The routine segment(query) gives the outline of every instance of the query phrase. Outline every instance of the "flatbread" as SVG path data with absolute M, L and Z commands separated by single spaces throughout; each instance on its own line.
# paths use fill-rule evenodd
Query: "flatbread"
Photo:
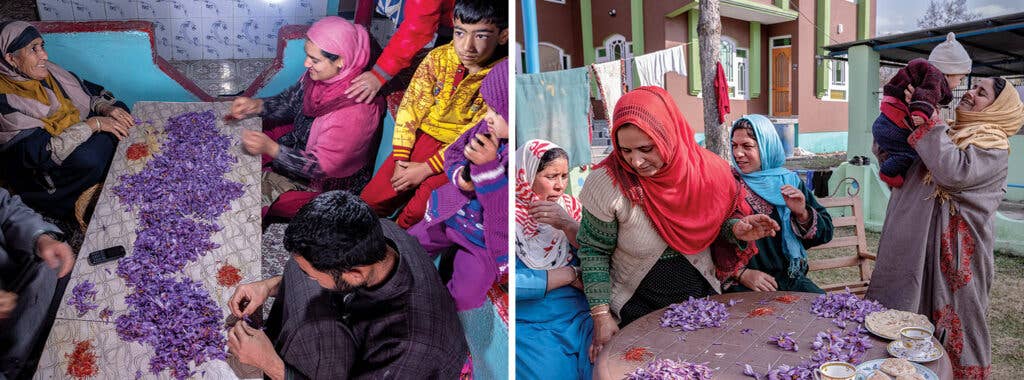
M 925 377 L 915 372 L 915 373 L 907 375 L 901 375 L 896 377 L 895 380 L 926 380 Z
M 899 358 L 890 358 L 885 360 L 884 360 L 880 367 L 880 370 L 891 376 L 911 375 L 916 373 L 916 369 L 910 362 L 905 359 Z
M 867 380 L 893 380 L 892 378 L 887 375 L 883 372 L 879 370 L 880 371 L 875 371 L 872 375 L 867 378 Z
M 892 339 L 898 338 L 901 329 L 907 327 L 922 327 L 930 329 L 934 328 L 928 318 L 924 315 L 898 310 L 889 309 L 891 310 L 882 311 L 869 314 L 865 319 L 865 323 L 870 330 L 884 337 Z

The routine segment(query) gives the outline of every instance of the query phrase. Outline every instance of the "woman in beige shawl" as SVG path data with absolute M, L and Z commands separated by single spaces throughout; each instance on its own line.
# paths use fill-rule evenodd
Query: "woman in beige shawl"
M 907 140 L 921 157 L 909 168 L 904 186 L 892 190 L 879 246 L 877 263 L 866 298 L 878 300 L 886 307 L 919 313 L 930 317 L 936 326 L 935 334 L 948 352 L 957 379 L 984 379 L 990 377 L 991 351 L 986 314 L 989 292 L 994 272 L 993 244 L 995 240 L 995 213 L 1004 196 L 1007 183 L 1009 137 L 1017 132 L 1024 123 L 1024 108 L 1018 93 L 1001 78 L 987 78 L 981 80 L 964 95 L 956 110 L 957 122 L 951 126 L 937 117 L 914 131 Z
M 44 42 L 38 30 L 25 21 L 8 21 L 0 23 L 0 93 L 0 172 L 6 185 L 32 208 L 58 217 L 69 216 L 73 210 L 75 201 L 83 190 L 103 180 L 119 139 L 127 135 L 127 130 L 134 122 L 125 105 L 100 86 L 83 80 L 49 61 Z

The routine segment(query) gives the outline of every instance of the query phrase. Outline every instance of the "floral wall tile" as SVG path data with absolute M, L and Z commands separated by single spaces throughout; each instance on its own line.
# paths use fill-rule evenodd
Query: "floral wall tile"
M 41 21 L 74 21 L 74 6 L 71 0 L 37 0 L 37 7 Z
M 102 0 L 73 0 L 75 21 L 87 21 L 106 20 L 106 3 Z
M 233 35 L 233 25 L 229 19 L 212 18 L 214 19 L 201 18 L 205 31 L 202 43 L 204 48 L 203 59 L 230 59 L 235 57 L 235 47 L 237 40 Z
M 106 18 L 109 20 L 130 20 L 138 18 L 138 5 L 133 1 L 108 1 L 106 3 Z
M 178 19 L 172 21 L 172 31 L 173 37 L 172 41 L 174 59 L 179 60 L 194 60 L 203 58 L 202 35 L 201 26 L 198 22 L 191 20 L 184 20 Z
M 154 36 L 157 53 L 165 59 L 170 60 L 174 59 L 173 50 L 173 43 L 172 24 L 174 21 L 170 19 L 150 19 L 154 24 Z
M 154 22 L 157 53 L 166 59 L 178 60 L 244 58 L 272 58 L 276 56 L 278 32 L 281 26 L 288 24 L 311 24 L 326 14 L 327 0 L 36 0 L 41 18 L 48 21 L 132 20 L 139 19 Z

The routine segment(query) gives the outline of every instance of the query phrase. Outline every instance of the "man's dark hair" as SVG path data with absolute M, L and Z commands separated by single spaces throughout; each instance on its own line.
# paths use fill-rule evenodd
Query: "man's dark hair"
M 337 276 L 353 267 L 375 264 L 385 259 L 387 250 L 385 238 L 377 216 L 371 208 L 356 195 L 341 190 L 322 193 L 303 207 L 285 229 L 284 248 L 291 253 L 304 258 L 317 270 Z
M 454 19 L 466 24 L 476 24 L 481 22 L 495 24 L 500 31 L 508 28 L 508 3 L 494 0 L 457 0 L 454 9 Z

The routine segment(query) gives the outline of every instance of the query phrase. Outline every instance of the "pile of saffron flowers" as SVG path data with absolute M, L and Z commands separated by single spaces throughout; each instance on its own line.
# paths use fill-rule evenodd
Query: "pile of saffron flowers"
M 116 331 L 122 340 L 142 343 L 153 347 L 154 354 L 149 363 L 149 371 L 155 375 L 167 368 L 175 379 L 183 379 L 192 376 L 196 367 L 209 360 L 224 359 L 226 338 L 220 332 L 224 314 L 201 283 L 187 278 L 182 271 L 186 265 L 218 247 L 211 240 L 212 235 L 222 229 L 215 221 L 243 192 L 241 184 L 227 180 L 224 176 L 238 160 L 228 152 L 232 140 L 218 131 L 214 112 L 207 111 L 199 113 L 190 112 L 168 119 L 165 125 L 166 139 L 161 148 L 138 173 L 123 175 L 112 191 L 129 210 L 137 212 L 139 222 L 132 255 L 119 261 L 117 273 L 132 290 L 125 300 L 129 310 L 116 318 Z
M 846 323 L 851 321 L 860 324 L 864 323 L 865 317 L 873 312 L 886 310 L 886 308 L 876 301 L 870 300 L 863 300 L 859 298 L 847 289 L 842 293 L 819 295 L 813 302 L 811 308 L 811 312 L 820 317 L 829 318 L 833 318 L 833 322 L 839 327 L 845 329 Z
M 82 317 L 88 312 L 99 307 L 97 304 L 93 302 L 98 292 L 94 288 L 94 284 L 87 280 L 83 280 L 72 289 L 72 296 L 68 298 L 67 304 L 75 307 L 77 311 L 77 316 Z
M 693 331 L 704 328 L 711 327 L 720 327 L 728 319 L 729 315 L 724 304 L 719 302 L 704 298 L 695 299 L 691 297 L 685 302 L 669 305 L 661 319 L 661 327 L 677 327 L 684 331 Z
M 644 366 L 639 367 L 625 377 L 628 380 L 678 380 L 676 379 L 708 380 L 712 378 L 714 372 L 705 364 L 697 364 L 681 361 L 677 361 L 669 359 L 657 359 Z

